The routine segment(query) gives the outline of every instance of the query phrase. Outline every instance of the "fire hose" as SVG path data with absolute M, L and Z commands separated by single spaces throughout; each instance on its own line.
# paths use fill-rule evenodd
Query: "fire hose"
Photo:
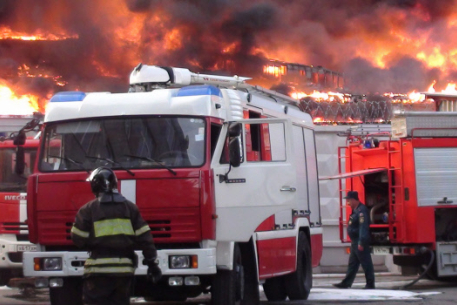
M 405 285 L 398 287 L 398 290 L 403 290 L 408 288 L 412 286 L 425 276 L 432 266 L 435 259 L 435 255 L 433 251 L 432 250 L 425 247 L 421 247 L 420 252 L 420 253 L 424 254 L 428 252 L 429 254 L 430 252 L 430 261 L 428 265 L 422 273 L 415 279 L 411 282 Z

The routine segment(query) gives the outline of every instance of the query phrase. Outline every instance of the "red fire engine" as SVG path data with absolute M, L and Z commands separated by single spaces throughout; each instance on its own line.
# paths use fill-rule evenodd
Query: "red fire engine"
M 393 254 L 393 263 L 402 266 L 416 267 L 422 274 L 434 278 L 443 278 L 457 275 L 457 260 L 456 255 L 457 245 L 457 112 L 400 112 L 392 120 L 391 133 L 369 134 L 348 132 L 348 147 L 340 147 L 339 155 L 340 175 L 320 179 L 340 179 L 340 199 L 341 203 L 340 232 L 342 242 L 349 242 L 345 231 L 350 211 L 341 199 L 348 190 L 358 191 L 361 199 L 370 209 L 372 253 L 377 254 Z
M 146 281 L 146 266 L 139 263 L 136 274 L 134 294 L 149 300 L 182 300 L 210 291 L 214 304 L 238 304 L 241 300 L 253 305 L 259 302 L 258 284 L 262 284 L 269 300 L 306 299 L 312 286 L 312 267 L 318 265 L 322 254 L 322 236 L 314 129 L 311 117 L 300 111 L 293 99 L 275 92 L 245 84 L 246 78 L 195 74 L 186 69 L 140 65 L 132 71 L 130 93 L 96 93 L 68 92 L 57 94 L 51 99 L 47 109 L 37 165 L 28 185 L 28 221 L 31 239 L 42 251 L 24 254 L 24 275 L 37 277 L 36 287 L 50 287 L 51 304 L 79 304 L 81 299 L 81 277 L 87 253 L 73 247 L 69 234 L 77 210 L 93 197 L 86 179 L 89 172 L 102 165 L 114 168 L 120 183 L 120 192 L 139 207 L 143 216 L 149 224 L 158 250 L 158 256 L 164 277 L 156 287 Z M 142 253 L 137 251 L 138 261 L 142 262 Z
M 11 278 L 22 275 L 22 255 L 24 251 L 32 251 L 36 250 L 36 245 L 31 244 L 28 240 L 28 230 L 26 222 L 26 184 L 28 175 L 31 173 L 36 157 L 36 153 L 39 141 L 40 140 L 26 137 L 24 132 L 34 130 L 38 123 L 38 120 L 33 120 L 18 132 L 4 136 L 0 140 L 0 247 L 0 286 L 6 285 Z

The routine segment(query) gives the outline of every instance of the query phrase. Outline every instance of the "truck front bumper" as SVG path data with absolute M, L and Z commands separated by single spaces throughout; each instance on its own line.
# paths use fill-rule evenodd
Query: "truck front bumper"
M 22 268 L 23 254 L 26 251 L 37 251 L 38 247 L 37 246 L 26 241 L 17 241 L 16 235 L 10 234 L 6 234 L 4 235 L 0 235 L 0 269 L 17 268 Z
M 84 271 L 84 263 L 88 256 L 88 252 L 66 252 L 60 251 L 58 252 L 26 252 L 23 256 L 23 268 L 24 276 L 29 277 L 55 277 L 82 276 Z M 216 274 L 216 248 L 208 248 L 206 249 L 199 249 L 159 250 L 157 251 L 160 268 L 164 276 L 185 275 L 205 275 Z M 177 255 L 197 256 L 198 260 L 198 266 L 194 268 L 171 269 L 169 265 L 170 257 Z M 60 258 L 62 263 L 62 270 L 39 270 L 35 270 L 35 259 L 42 259 L 44 258 Z M 138 258 L 138 265 L 135 271 L 135 275 L 146 275 L 148 266 L 142 264 L 143 258 L 142 251 L 135 251 Z

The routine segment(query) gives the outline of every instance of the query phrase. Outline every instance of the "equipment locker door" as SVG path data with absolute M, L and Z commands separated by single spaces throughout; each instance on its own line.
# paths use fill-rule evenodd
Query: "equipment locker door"
M 436 148 L 414 148 L 415 169 L 417 188 L 417 198 L 418 206 L 457 205 L 457 189 L 456 185 L 457 179 L 457 148 L 451 147 L 440 147 Z
M 289 219 L 292 224 L 292 211 L 296 206 L 296 181 L 295 160 L 293 156 L 292 125 L 289 120 L 281 119 L 252 119 L 235 121 L 242 124 L 241 141 L 243 159 L 239 167 L 229 169 L 229 165 L 222 159 L 226 153 L 226 136 L 229 124 L 225 124 L 216 148 L 212 164 L 215 178 L 216 218 L 216 239 L 220 241 L 248 241 L 258 226 L 267 218 L 276 214 L 281 217 L 283 222 Z M 264 160 L 250 161 L 246 160 L 246 124 L 251 126 L 255 124 L 267 124 L 269 128 L 258 128 L 258 130 L 268 130 L 269 135 L 265 142 L 270 145 L 271 158 Z M 228 174 L 228 180 L 224 181 L 219 177 Z

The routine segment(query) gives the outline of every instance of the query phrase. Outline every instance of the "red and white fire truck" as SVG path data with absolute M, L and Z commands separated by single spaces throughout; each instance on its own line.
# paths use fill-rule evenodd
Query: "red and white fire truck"
M 209 291 L 214 304 L 255 304 L 259 302 L 258 284 L 262 284 L 269 300 L 306 299 L 312 286 L 312 267 L 318 265 L 322 254 L 322 233 L 314 130 L 311 116 L 300 111 L 295 100 L 281 94 L 245 83 L 246 78 L 195 74 L 186 69 L 140 65 L 132 71 L 130 93 L 98 93 L 66 92 L 57 94 L 50 100 L 46 114 L 37 165 L 28 185 L 28 222 L 31 239 L 41 250 L 24 254 L 24 275 L 37 277 L 36 287 L 50 287 L 51 304 L 80 304 L 81 295 L 81 277 L 87 253 L 74 247 L 70 238 L 70 232 L 77 210 L 94 197 L 86 180 L 90 171 L 100 166 L 108 166 L 114 169 L 120 182 L 120 192 L 139 207 L 142 215 L 149 224 L 157 247 L 163 278 L 159 284 L 154 286 L 146 281 L 147 266 L 142 265 L 142 251 L 137 252 L 139 264 L 136 273 L 134 294 L 150 300 L 183 300 Z
M 9 135 L 5 134 L 0 140 L 0 253 L 0 286 L 6 285 L 11 278 L 22 275 L 22 255 L 24 251 L 31 251 L 36 250 L 36 245 L 32 244 L 28 241 L 28 230 L 26 222 L 26 184 L 28 175 L 31 173 L 36 157 L 36 153 L 39 140 L 32 137 L 26 138 L 25 132 L 33 130 L 38 124 L 38 120 L 31 120 L 24 128 Z M 2 117 L 2 122 L 11 118 Z M 2 123 L 2 128 L 6 125 Z
M 350 211 L 341 199 L 348 190 L 358 191 L 362 202 L 370 208 L 372 253 L 377 254 L 393 254 L 393 263 L 402 266 L 415 267 L 424 275 L 434 278 L 443 278 L 457 275 L 457 259 L 455 255 L 457 251 L 457 112 L 403 112 L 397 112 L 392 121 L 392 131 L 387 133 L 369 134 L 349 132 L 347 147 L 340 147 L 339 155 L 340 175 L 320 179 L 340 179 L 340 197 L 341 203 L 340 234 L 343 242 L 349 241 L 345 231 Z

